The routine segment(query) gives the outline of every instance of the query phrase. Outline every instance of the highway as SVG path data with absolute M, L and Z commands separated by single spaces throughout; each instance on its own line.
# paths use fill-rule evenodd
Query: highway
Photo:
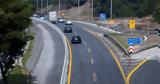
M 143 64 L 132 76 L 130 80 L 130 84 L 159 84 L 160 80 L 158 79 L 160 79 L 160 75 L 159 70 L 160 72 L 160 66 L 159 68 L 160 65 L 158 61 L 156 60 L 149 60 Z
M 64 44 L 62 39 L 58 33 L 48 25 L 44 23 L 36 21 L 33 21 L 33 25 L 32 30 L 35 34 L 35 39 L 32 55 L 27 64 L 26 65 L 28 70 L 31 71 L 32 74 L 34 79 L 34 83 L 41 84 L 59 84 L 60 82 L 62 69 L 64 61 L 65 51 Z
M 71 40 L 71 36 L 74 35 L 80 35 L 82 39 L 82 44 L 71 44 L 72 48 L 73 57 L 72 64 L 71 84 L 125 84 L 125 82 L 119 69 L 114 59 L 109 51 L 100 40 L 88 32 L 83 29 L 84 28 L 88 25 L 83 25 L 79 24 L 79 26 L 76 24 L 77 25 L 73 24 L 72 27 L 74 33 L 72 34 L 66 34 L 66 35 L 70 41 Z M 63 28 L 65 27 L 65 24 L 63 23 L 59 23 L 56 25 L 62 29 L 63 32 Z M 95 30 L 95 31 L 99 31 L 100 32 L 99 30 Z

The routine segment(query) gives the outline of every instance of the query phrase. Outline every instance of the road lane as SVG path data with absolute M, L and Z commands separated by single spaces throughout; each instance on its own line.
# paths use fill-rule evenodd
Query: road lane
M 159 75 L 160 68 L 157 66 L 160 66 L 160 62 L 159 64 L 157 61 L 150 60 L 148 61 L 143 64 L 141 65 L 143 66 L 141 66 L 137 69 L 136 70 L 133 74 L 130 79 L 130 83 L 128 84 L 159 84 L 160 80 L 159 81 L 160 77 L 160 73 Z M 89 27 L 91 26 L 85 26 L 85 24 L 78 23 L 74 24 L 78 26 L 84 27 L 84 29 L 86 28 L 90 30 L 91 31 L 102 33 L 105 33 L 99 29 L 91 28 Z
M 75 25 L 72 25 L 73 31 L 77 33 L 76 34 L 80 35 L 82 39 L 82 44 L 75 45 L 75 44 L 72 45 L 73 53 L 73 58 L 72 71 L 71 80 L 71 84 L 125 84 L 125 83 L 118 67 L 115 61 L 112 57 L 110 53 L 106 47 L 104 46 L 102 42 L 92 35 L 84 30 L 80 27 Z M 58 26 L 62 29 L 63 29 L 65 25 L 63 24 L 58 24 Z M 94 64 L 91 63 L 91 59 L 95 60 L 94 61 Z M 72 36 L 70 35 L 69 35 L 70 38 Z M 68 34 L 66 35 L 68 36 Z M 74 35 L 73 33 L 72 35 Z
M 159 78 L 160 80 L 160 75 L 159 70 L 160 72 L 160 66 L 159 68 L 160 64 L 160 63 L 157 62 L 159 61 L 153 60 L 149 60 L 143 64 L 132 76 L 130 80 L 130 84 L 159 84 L 160 82 L 160 81 Z
M 30 70 L 32 70 L 32 74 L 35 78 L 34 82 L 38 84 L 50 84 L 54 83 L 55 84 L 59 84 L 60 82 L 61 74 L 63 66 L 64 59 L 65 53 L 63 41 L 61 37 L 56 31 L 46 24 L 39 22 L 35 22 L 32 24 L 37 26 L 33 29 L 38 32 L 40 33 L 38 35 L 42 36 L 41 37 L 41 38 L 34 39 L 38 42 L 33 44 L 43 43 L 42 46 L 43 47 L 37 47 L 41 45 L 34 45 L 33 52 L 32 56 L 28 62 L 26 66 L 30 67 Z M 38 48 L 42 48 L 40 54 L 33 54 L 36 53 L 36 48 L 38 51 Z M 42 40 L 37 40 L 37 39 L 41 39 Z

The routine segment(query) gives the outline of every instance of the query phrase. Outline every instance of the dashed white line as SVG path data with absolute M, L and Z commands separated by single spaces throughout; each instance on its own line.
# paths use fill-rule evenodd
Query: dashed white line
M 95 59 L 91 58 L 91 64 L 94 64 L 94 60 Z
M 73 32 L 76 34 L 77 36 L 77 32 Z
M 86 45 L 88 44 L 84 41 L 82 42 Z
M 91 51 L 88 47 L 87 51 L 88 49 L 88 52 L 92 52 Z
M 97 76 L 95 72 L 92 73 L 93 81 L 97 81 Z

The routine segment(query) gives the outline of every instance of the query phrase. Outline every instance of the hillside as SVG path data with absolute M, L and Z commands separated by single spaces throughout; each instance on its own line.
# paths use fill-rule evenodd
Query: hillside
M 126 17 L 141 17 L 139 18 L 146 16 L 153 15 L 153 17 L 154 17 L 156 21 L 160 21 L 160 0 L 113 0 L 113 16 L 114 18 L 121 17 L 119 18 Z M 97 17 L 98 17 L 100 12 L 104 12 L 108 14 L 109 17 L 110 7 L 110 0 L 93 0 L 94 2 L 94 16 Z M 76 9 L 77 4 L 77 0 L 61 0 L 61 10 L 64 10 L 65 13 L 68 9 L 69 10 L 73 10 L 73 12 L 71 11 L 71 14 L 75 11 L 77 11 Z M 87 8 L 84 8 L 85 7 L 86 7 L 85 1 L 89 2 L 92 0 L 79 0 L 81 1 L 80 6 L 81 4 L 81 9 L 82 7 L 83 9 L 84 7 L 83 11 L 80 11 L 80 12 L 82 15 L 87 13 L 87 14 L 91 12 L 89 7 L 87 5 Z M 49 4 L 52 5 L 52 6 L 50 10 L 58 10 L 58 4 L 59 4 L 58 0 L 49 0 Z M 31 2 L 36 8 L 36 0 L 29 0 L 30 4 Z M 44 9 L 46 5 L 46 0 L 42 0 L 44 1 Z M 39 9 L 40 7 L 40 1 L 39 3 Z M 89 4 L 91 4 L 90 2 Z M 76 17 L 75 15 L 74 17 Z M 83 7 L 82 6 L 85 6 Z M 68 17 L 68 14 L 67 15 Z

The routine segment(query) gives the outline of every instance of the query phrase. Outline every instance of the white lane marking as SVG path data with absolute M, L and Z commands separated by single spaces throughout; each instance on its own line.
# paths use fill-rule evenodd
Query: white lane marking
M 92 52 L 91 51 L 88 47 L 87 51 L 88 49 L 88 52 Z
M 97 76 L 95 72 L 92 73 L 93 81 L 97 81 Z
M 76 34 L 77 36 L 77 32 L 73 32 Z
M 94 60 L 95 59 L 91 58 L 91 64 L 94 64 Z
M 83 41 L 84 44 L 87 45 L 86 41 Z

